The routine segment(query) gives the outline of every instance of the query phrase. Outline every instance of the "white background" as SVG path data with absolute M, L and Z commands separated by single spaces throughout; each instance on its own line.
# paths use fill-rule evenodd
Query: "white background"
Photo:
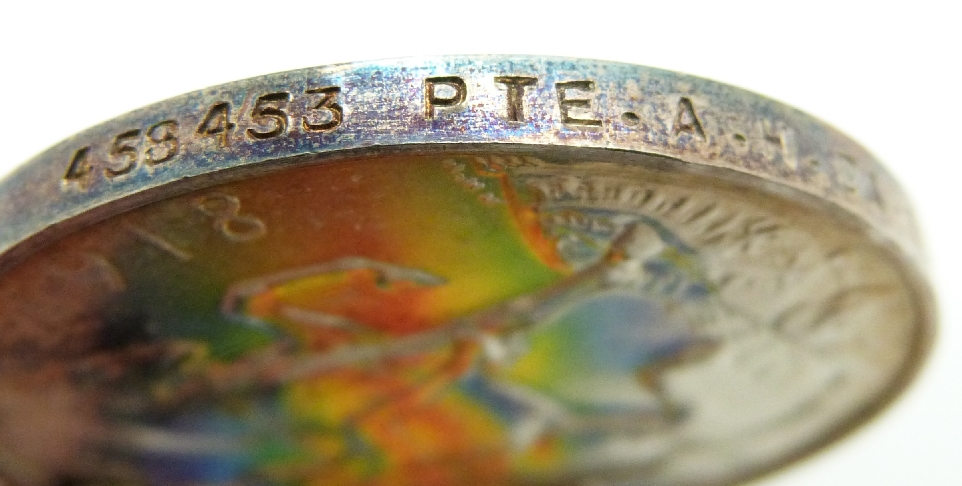
M 799 464 L 756 482 L 763 486 L 962 485 L 962 311 L 957 298 L 962 246 L 960 235 L 960 134 L 962 130 L 960 62 L 962 12 L 948 2 L 913 1 L 833 2 L 806 0 L 749 3 L 664 0 L 656 5 L 641 2 L 611 3 L 597 0 L 538 4 L 523 0 L 502 3 L 448 0 L 434 5 L 397 1 L 384 6 L 356 1 L 189 2 L 163 1 L 119 3 L 17 1 L 4 4 L 0 14 L 0 136 L 4 152 L 0 160 L 0 174 L 68 135 L 132 109 L 202 87 L 272 72 L 330 63 L 427 54 L 506 53 L 556 55 L 624 61 L 681 71 L 744 87 L 794 105 L 842 129 L 876 153 L 905 186 L 918 211 L 930 251 L 933 275 L 941 300 L 941 324 L 937 344 L 921 376 L 902 398 L 879 418 L 839 444 Z

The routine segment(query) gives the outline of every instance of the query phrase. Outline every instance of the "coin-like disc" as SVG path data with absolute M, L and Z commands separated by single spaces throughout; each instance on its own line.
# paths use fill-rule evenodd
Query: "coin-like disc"
M 181 187 L 136 208 L 98 212 L 71 233 L 15 254 L 0 277 L 0 471 L 15 484 L 319 485 L 635 484 L 672 485 L 732 483 L 789 462 L 849 430 L 891 397 L 914 369 L 925 342 L 928 316 L 912 270 L 913 249 L 866 226 L 865 222 L 812 197 L 723 170 L 696 168 L 680 158 L 561 145 L 556 147 L 470 145 L 372 151 L 334 158 L 317 155 L 272 159 L 269 169 Z M 171 124 L 116 136 L 105 166 L 81 165 L 94 149 L 79 148 L 69 162 L 60 191 L 110 195 L 110 180 L 140 170 L 158 170 L 183 149 Z M 242 136 L 271 138 L 289 127 L 280 95 L 250 109 L 263 125 Z M 231 117 L 213 104 L 194 135 L 230 133 Z M 434 82 L 451 90 L 424 93 L 438 107 L 457 106 L 460 87 L 453 77 Z M 684 96 L 677 124 L 692 138 L 707 129 Z M 39 229 L 7 240 L 9 249 L 44 233 Z

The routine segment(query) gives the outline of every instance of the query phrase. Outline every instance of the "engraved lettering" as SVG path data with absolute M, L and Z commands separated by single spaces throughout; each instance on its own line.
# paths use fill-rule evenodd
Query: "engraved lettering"
M 576 108 L 588 110 L 591 105 L 591 100 L 587 99 L 572 99 L 567 97 L 566 90 L 576 90 L 590 92 L 595 89 L 595 85 L 593 81 L 587 80 L 577 81 L 561 82 L 556 84 L 559 106 L 561 122 L 564 124 L 587 126 L 602 126 L 602 121 L 597 119 L 574 118 L 569 113 L 571 108 Z
M 208 112 L 196 130 L 197 134 L 204 137 L 216 137 L 222 147 L 228 145 L 230 133 L 236 125 L 230 120 L 231 105 L 227 102 L 220 102 L 211 106 Z
M 833 164 L 836 181 L 841 188 L 847 192 L 853 194 L 858 193 L 861 176 L 853 158 L 845 154 L 836 154 L 833 158 Z
M 767 120 L 763 120 L 763 138 L 777 149 L 781 155 L 783 163 L 790 169 L 794 171 L 798 169 L 798 159 L 795 147 L 796 145 L 794 131 L 780 122 L 773 124 Z
M 875 202 L 881 205 L 882 201 L 877 185 L 874 174 L 859 166 L 854 158 L 848 154 L 840 153 L 836 153 L 833 157 L 833 166 L 835 174 L 835 179 L 839 187 L 847 193 L 865 198 L 866 200 Z
M 679 101 L 675 118 L 672 130 L 673 135 L 686 132 L 704 139 L 706 138 L 703 126 L 696 113 L 693 105 L 690 99 L 686 97 L 682 97 Z
M 808 160 L 807 162 L 800 171 L 804 176 L 807 182 L 821 188 L 828 188 L 832 186 L 832 180 L 830 171 L 830 167 L 818 160 L 813 158 Z
M 507 110 L 507 121 L 518 122 L 524 121 L 524 107 L 523 107 L 525 87 L 536 85 L 538 80 L 534 77 L 516 76 L 498 76 L 494 78 L 495 82 L 506 86 Z
M 136 166 L 139 160 L 139 152 L 138 147 L 141 137 L 141 130 L 133 129 L 122 133 L 116 136 L 113 144 L 109 152 L 110 159 L 114 166 L 109 166 L 104 169 L 104 175 L 109 178 L 117 177 L 131 172 Z
M 310 88 L 305 91 L 306 94 L 317 94 L 321 95 L 321 99 L 313 106 L 313 110 L 315 110 L 328 113 L 329 121 L 312 121 L 306 114 L 302 120 L 302 124 L 305 131 L 318 131 L 322 132 L 334 130 L 343 122 L 343 107 L 336 102 L 336 96 L 341 92 L 341 88 L 336 86 L 326 86 L 328 87 Z
M 171 120 L 167 120 L 156 124 L 148 128 L 146 132 L 148 142 L 151 146 L 145 151 L 145 162 L 149 165 L 155 165 L 164 163 L 174 158 L 179 153 L 180 145 L 176 134 L 179 127 L 178 122 Z
M 85 184 L 93 169 L 89 159 L 90 155 L 91 147 L 87 146 L 77 150 L 72 158 L 67 170 L 63 178 L 64 182 L 76 182 Z
M 430 77 L 425 79 L 424 84 L 424 106 L 425 118 L 432 119 L 435 117 L 435 107 L 454 107 L 460 105 L 466 100 L 467 94 L 466 82 L 461 77 L 455 76 L 443 76 L 441 77 Z M 451 96 L 445 97 L 440 96 L 437 91 L 438 86 L 445 86 L 455 91 Z
M 289 116 L 285 110 L 292 97 L 289 92 L 276 92 L 263 95 L 257 98 L 251 112 L 251 121 L 266 130 L 260 131 L 250 127 L 247 131 L 248 136 L 256 140 L 262 140 L 276 137 L 285 133 L 289 125 Z
M 213 227 L 221 233 L 227 240 L 238 243 L 251 241 L 263 237 L 267 231 L 265 223 L 261 220 L 253 216 L 240 214 L 241 204 L 239 198 L 221 193 L 215 193 L 195 199 L 195 208 L 202 213 L 213 219 Z

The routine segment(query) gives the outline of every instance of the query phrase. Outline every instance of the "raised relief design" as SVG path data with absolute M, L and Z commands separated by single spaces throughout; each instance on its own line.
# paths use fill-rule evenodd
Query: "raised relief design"
M 18 267 L 37 278 L 0 280 L 0 396 L 19 396 L 43 405 L 30 412 L 0 401 L 0 420 L 55 423 L 72 431 L 54 467 L 41 452 L 17 451 L 16 480 L 189 484 L 225 482 L 244 484 L 531 484 L 602 479 L 605 471 L 628 471 L 648 484 L 685 484 L 779 461 L 807 441 L 816 440 L 884 389 L 904 362 L 912 315 L 905 289 L 886 260 L 840 228 L 826 228 L 785 202 L 644 168 L 646 159 L 630 164 L 543 159 L 526 154 L 445 154 L 371 159 L 299 168 L 157 203 L 79 233 Z M 274 115 L 286 117 L 282 95 L 254 106 L 261 135 L 286 126 Z M 688 136 L 697 136 L 701 122 L 689 102 L 678 122 Z M 456 106 L 456 88 L 427 97 L 439 110 Z M 15 451 L 14 435 L 0 431 L 0 452 Z M 42 396 L 35 384 L 41 375 L 55 392 Z

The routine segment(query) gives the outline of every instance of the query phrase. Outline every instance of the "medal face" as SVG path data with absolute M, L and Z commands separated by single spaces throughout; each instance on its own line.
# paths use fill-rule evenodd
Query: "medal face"
M 15 477 L 41 483 L 70 479 L 81 484 L 261 484 L 419 485 L 619 483 L 692 484 L 734 480 L 790 459 L 825 441 L 877 402 L 903 375 L 917 339 L 913 299 L 890 256 L 845 225 L 831 225 L 796 203 L 676 170 L 672 162 L 637 156 L 600 161 L 574 149 L 561 156 L 528 152 L 418 153 L 313 163 L 197 190 L 106 219 L 40 250 L 0 277 L 0 449 L 9 457 Z

